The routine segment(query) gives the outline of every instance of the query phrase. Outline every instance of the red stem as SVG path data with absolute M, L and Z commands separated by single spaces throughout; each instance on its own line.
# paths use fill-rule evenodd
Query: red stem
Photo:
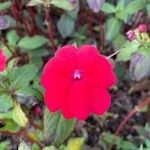
M 51 22 L 50 13 L 48 8 L 46 6 L 45 11 L 45 22 L 47 26 L 48 30 L 48 36 L 51 43 L 51 44 L 53 51 L 55 51 L 55 47 L 53 35 L 52 31 Z
M 118 136 L 123 128 L 124 126 L 133 115 L 144 107 L 147 106 L 149 106 L 150 102 L 150 97 L 148 97 L 148 98 L 142 101 L 136 106 L 135 105 L 134 109 L 132 109 L 120 124 L 116 130 L 114 134 L 116 136 Z M 115 140 L 113 140 L 110 145 L 108 149 L 109 150 L 111 150 L 114 144 Z

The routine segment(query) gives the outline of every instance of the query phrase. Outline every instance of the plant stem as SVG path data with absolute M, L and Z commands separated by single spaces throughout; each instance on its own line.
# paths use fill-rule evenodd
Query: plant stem
M 137 105 L 130 111 L 129 112 L 122 122 L 120 124 L 116 130 L 114 134 L 116 136 L 118 136 L 121 131 L 122 130 L 124 126 L 128 121 L 135 113 L 140 111 L 140 110 L 146 106 L 149 106 L 150 104 L 150 97 L 148 97 L 148 98 L 142 101 Z M 111 150 L 114 144 L 115 140 L 112 140 L 111 144 L 109 146 L 108 150 Z
M 11 52 L 14 56 L 15 54 L 11 49 L 7 43 L 0 37 L 0 41 L 10 52 L 10 54 Z
M 121 51 L 121 50 L 122 49 L 118 50 L 114 53 L 107 57 L 107 59 L 109 59 L 117 54 Z
M 48 7 L 45 7 L 45 22 L 47 26 L 48 30 L 48 36 L 51 43 L 51 44 L 53 51 L 55 51 L 55 47 L 53 35 L 52 30 L 51 23 L 50 12 Z

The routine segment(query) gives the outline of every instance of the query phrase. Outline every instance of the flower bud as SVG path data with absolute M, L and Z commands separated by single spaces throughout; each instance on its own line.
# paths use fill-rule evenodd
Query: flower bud
M 133 32 L 135 31 L 129 30 L 126 34 L 128 39 L 131 41 L 135 39 L 136 37 L 135 33 Z
M 138 31 L 142 33 L 142 32 L 146 32 L 147 30 L 147 25 L 145 24 L 140 24 L 138 28 Z
M 92 9 L 95 13 L 99 12 L 99 11 L 101 7 L 105 1 L 106 0 L 87 0 L 88 5 L 90 9 Z

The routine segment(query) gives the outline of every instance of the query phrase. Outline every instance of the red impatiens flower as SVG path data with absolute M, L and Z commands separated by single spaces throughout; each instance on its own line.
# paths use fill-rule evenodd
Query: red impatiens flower
M 0 72 L 4 70 L 6 67 L 6 58 L 2 51 L 2 49 L 0 49 Z
M 68 45 L 63 47 L 58 50 L 53 58 L 48 61 L 43 70 L 43 73 L 41 78 L 41 82 L 45 90 L 44 99 L 47 106 L 50 111 L 53 112 L 60 110 L 63 116 L 68 119 L 75 117 L 80 120 L 85 120 L 91 112 L 97 115 L 101 115 L 109 108 L 110 104 L 110 96 L 107 90 L 110 87 L 115 83 L 115 76 L 111 65 L 105 57 L 99 54 L 98 50 L 94 47 L 89 45 L 83 45 L 78 49 L 71 45 Z

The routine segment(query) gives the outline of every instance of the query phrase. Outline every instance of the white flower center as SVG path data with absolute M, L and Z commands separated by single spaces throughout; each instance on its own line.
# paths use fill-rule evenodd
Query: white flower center
M 79 70 L 75 70 L 73 75 L 73 79 L 78 80 L 82 79 L 81 78 L 81 71 Z

